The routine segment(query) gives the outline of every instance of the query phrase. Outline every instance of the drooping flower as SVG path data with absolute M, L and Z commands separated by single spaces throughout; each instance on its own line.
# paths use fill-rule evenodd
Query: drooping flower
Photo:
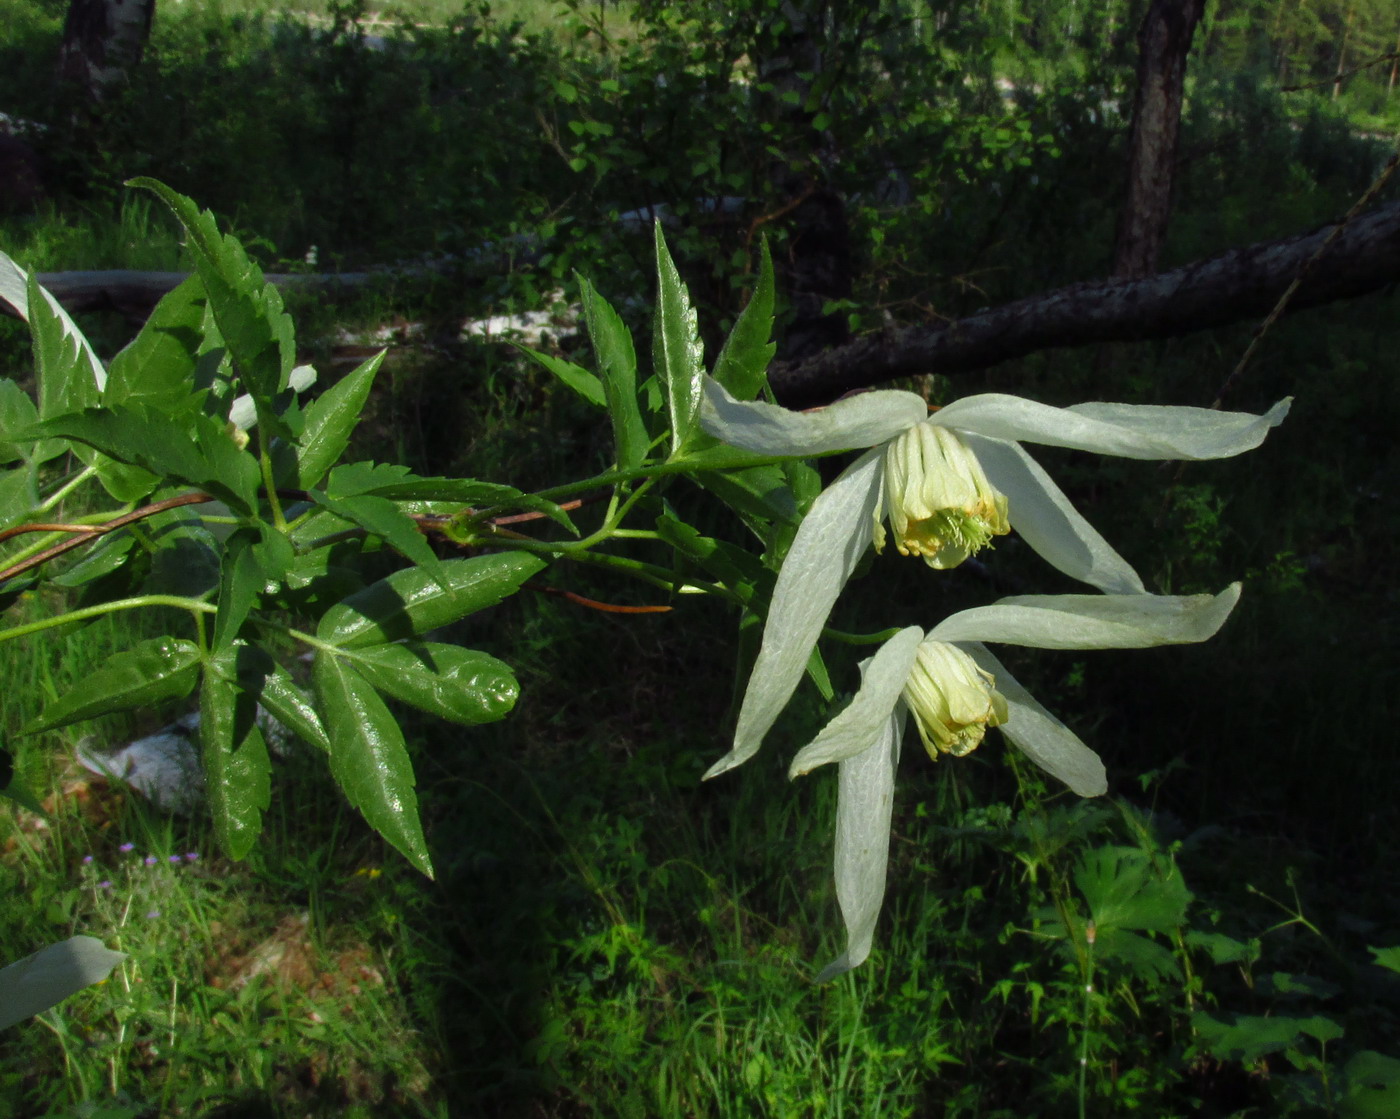
M 982 742 L 986 729 L 1006 723 L 1008 716 L 1007 700 L 995 689 L 996 679 L 956 645 L 940 641 L 924 641 L 919 646 L 904 687 L 903 700 L 913 716 L 925 748 L 934 761 L 943 753 L 959 757 L 968 754 Z
M 797 687 L 822 628 L 844 584 L 888 517 L 901 551 L 933 558 L 932 566 L 953 566 L 1008 526 L 1059 571 L 1111 594 L 1145 595 L 1140 576 L 1073 507 L 1066 496 L 1021 447 L 1018 440 L 1134 458 L 1197 460 L 1228 457 L 1258 446 L 1288 412 L 1288 399 L 1261 416 L 1196 408 L 1091 403 L 1061 409 L 998 393 L 961 398 L 930 416 L 924 401 L 913 393 L 886 390 L 863 394 L 807 414 L 760 402 L 740 402 L 707 377 L 701 411 L 702 427 L 721 442 L 764 455 L 812 456 L 863 447 L 871 447 L 819 495 L 799 527 L 778 576 L 759 653 L 741 709 L 732 749 L 705 774 L 713 777 L 751 758 Z M 925 445 L 937 445 L 937 454 L 924 453 Z
M 868 956 L 885 889 L 895 772 L 907 718 L 912 715 L 930 754 L 965 755 L 980 744 L 988 726 L 994 726 L 1037 765 L 1085 797 L 1102 795 L 1108 788 L 1101 759 L 1053 715 L 1033 699 L 982 642 L 1060 649 L 1137 648 L 1204 641 L 1218 632 L 1239 598 L 1239 583 L 1214 596 L 1094 595 L 1020 596 L 954 614 L 926 633 L 917 626 L 901 630 L 861 665 L 862 683 L 852 702 L 792 759 L 790 775 L 799 776 L 827 763 L 839 763 L 835 866 L 837 894 L 848 936 L 847 951 L 820 974 L 820 981 L 859 965 Z
M 978 460 L 958 434 L 945 426 L 920 422 L 890 441 L 886 450 L 883 480 L 885 501 L 875 517 L 874 542 L 877 552 L 884 550 L 885 534 L 882 514 L 887 513 L 898 551 L 904 555 L 920 555 L 929 566 L 939 570 L 954 567 L 989 543 L 993 536 L 1008 534 L 1007 498 L 992 486 Z

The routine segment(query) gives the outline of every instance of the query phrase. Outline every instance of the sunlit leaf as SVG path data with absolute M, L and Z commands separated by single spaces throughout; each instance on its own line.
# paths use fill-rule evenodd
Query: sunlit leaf
M 752 295 L 730 331 L 714 367 L 713 376 L 736 400 L 749 401 L 758 397 L 766 381 L 766 372 L 777 346 L 771 340 L 774 310 L 774 278 L 770 251 L 765 237 L 762 243 L 758 281 Z
M 655 373 L 663 381 L 671 426 L 671 447 L 678 450 L 690 435 L 699 403 L 703 371 L 703 348 L 699 338 L 697 315 L 665 243 L 661 223 L 657 220 L 654 226 L 655 252 L 658 277 L 658 289 L 653 338 L 653 358 Z
M 199 677 L 200 651 L 192 641 L 171 637 L 160 637 L 143 641 L 131 649 L 113 655 L 104 664 L 75 684 L 69 692 L 49 705 L 42 714 L 25 726 L 21 733 L 30 734 L 45 731 L 108 713 L 162 703 L 188 695 Z
M 416 636 L 501 602 L 546 565 L 545 561 L 534 555 L 512 552 L 442 562 L 440 582 L 419 568 L 408 568 L 390 575 L 326 611 L 316 633 L 321 640 L 347 649 L 382 644 Z
M 475 725 L 500 720 L 514 707 L 519 688 L 510 666 L 483 652 L 437 643 L 397 643 L 360 648 L 346 652 L 360 673 L 380 691 L 435 716 L 464 725 Z
M 580 277 L 582 304 L 586 323 L 602 378 L 614 434 L 618 466 L 624 469 L 638 465 L 645 455 L 649 440 L 642 420 L 637 397 L 637 364 L 634 345 L 629 331 L 616 312 L 585 278 Z
M 344 658 L 324 650 L 317 655 L 312 673 L 319 707 L 326 716 L 331 772 L 351 802 L 377 831 L 426 876 L 434 876 L 417 809 L 413 772 L 400 727 L 374 688 Z
M 234 682 L 236 651 L 217 656 L 204 678 L 200 694 L 200 740 L 206 791 L 220 845 L 231 858 L 243 859 L 251 849 L 261 832 L 262 815 L 270 803 L 270 762 L 262 733 L 256 722 L 256 702 Z

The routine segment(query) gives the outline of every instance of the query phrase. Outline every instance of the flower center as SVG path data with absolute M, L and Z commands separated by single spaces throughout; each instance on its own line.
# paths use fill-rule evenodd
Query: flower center
M 958 434 L 940 425 L 925 421 L 912 427 L 890 442 L 886 452 L 883 509 L 877 512 L 875 543 L 877 551 L 883 550 L 885 533 L 881 520 L 887 514 L 899 553 L 921 556 L 929 566 L 940 570 L 954 567 L 990 543 L 992 536 L 1008 533 L 1007 498 L 991 485 L 977 458 Z

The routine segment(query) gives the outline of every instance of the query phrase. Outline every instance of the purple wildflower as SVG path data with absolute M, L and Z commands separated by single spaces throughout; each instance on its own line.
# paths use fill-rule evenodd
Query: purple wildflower
M 90 854 L 86 854 L 82 859 L 83 864 L 91 864 L 94 860 L 94 856 Z
M 96 884 L 97 888 L 103 890 L 110 889 L 113 883 L 109 880 L 104 880 Z
M 145 865 L 150 866 L 154 866 L 159 860 L 154 856 L 148 856 L 144 859 Z
M 120 845 L 119 850 L 124 853 L 130 853 L 134 848 L 134 843 L 130 842 L 127 842 Z

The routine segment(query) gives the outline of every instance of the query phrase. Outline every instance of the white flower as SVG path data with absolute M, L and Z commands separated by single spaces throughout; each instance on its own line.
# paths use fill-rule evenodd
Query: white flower
M 1054 716 L 1038 704 L 983 645 L 985 641 L 1058 649 L 1136 648 L 1203 641 L 1216 634 L 1238 600 L 1241 586 L 1234 584 L 1217 596 L 1092 595 L 1021 596 L 954 614 L 927 633 L 915 626 L 902 630 L 861 665 L 862 683 L 853 701 L 794 757 L 789 774 L 797 776 L 834 761 L 839 764 L 835 867 L 837 893 L 848 935 L 847 951 L 822 972 L 819 982 L 859 965 L 868 956 L 885 888 L 895 771 L 907 716 L 913 714 L 929 753 L 965 754 L 979 744 L 987 726 L 998 726 L 1007 739 L 1034 762 L 1083 797 L 1102 795 L 1108 787 L 1100 758 Z
M 1138 459 L 1211 459 L 1231 456 L 1256 447 L 1289 411 L 1286 399 L 1262 416 L 1194 408 L 1091 403 L 1061 409 L 998 393 L 963 398 L 929 416 L 925 402 L 912 392 L 868 392 L 812 413 L 793 412 L 763 402 L 738 402 L 721 385 L 706 377 L 700 420 L 707 433 L 730 445 L 765 455 L 812 456 L 860 447 L 871 447 L 817 498 L 799 528 L 778 577 L 758 658 L 742 705 L 731 751 L 705 774 L 713 777 L 751 758 L 798 685 L 821 630 L 842 587 L 876 536 L 876 522 L 889 515 L 902 550 L 948 561 L 999 530 L 1002 519 L 1056 569 L 1110 594 L 1143 595 L 1146 589 L 1137 573 L 1074 509 L 1064 494 L 1016 441 L 1023 440 Z M 910 495 L 891 495 L 904 468 L 888 461 L 903 452 L 904 440 L 925 441 L 924 426 L 954 433 L 962 450 L 943 452 L 943 462 L 953 476 L 925 486 L 940 501 L 960 488 L 976 495 L 929 511 L 944 527 L 901 528 L 900 518 L 920 519 Z M 960 526 L 961 536 L 946 530 L 949 520 Z M 940 448 L 950 444 L 935 432 Z

